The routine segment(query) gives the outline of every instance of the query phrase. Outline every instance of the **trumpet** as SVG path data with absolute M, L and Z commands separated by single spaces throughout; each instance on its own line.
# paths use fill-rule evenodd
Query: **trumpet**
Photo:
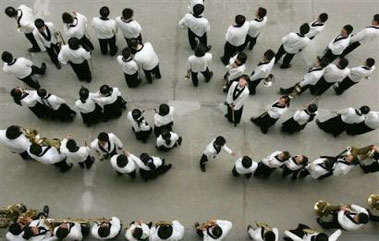
M 320 217 L 325 217 L 329 215 L 333 214 L 339 211 L 343 205 L 334 205 L 336 206 L 329 205 L 331 204 L 327 202 L 322 200 L 318 200 L 314 205 L 314 210 L 317 216 Z
M 264 222 L 256 221 L 255 223 L 257 227 L 262 228 L 267 231 L 272 231 L 272 227 L 268 224 Z
M 18 218 L 19 218 L 21 214 L 27 211 L 26 206 L 23 204 L 13 204 L 5 208 L 0 208 L 0 228 L 5 228 L 9 226 L 12 222 L 16 222 Z
M 367 203 L 368 201 L 368 205 L 370 208 L 371 209 L 379 210 L 379 194 L 371 194 L 368 198 Z

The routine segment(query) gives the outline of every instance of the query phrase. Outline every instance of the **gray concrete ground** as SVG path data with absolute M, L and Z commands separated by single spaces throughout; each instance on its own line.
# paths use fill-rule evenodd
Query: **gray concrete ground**
M 27 54 L 27 43 L 22 34 L 17 33 L 15 22 L 1 13 L 1 51 L 8 50 L 18 56 L 26 56 L 38 64 L 44 61 L 48 63 L 47 75 L 39 79 L 43 87 L 65 99 L 72 107 L 80 86 L 84 85 L 94 91 L 104 83 L 119 87 L 129 104 L 129 109 L 138 107 L 146 110 L 146 119 L 151 123 L 155 108 L 162 102 L 168 102 L 177 108 L 174 130 L 184 137 L 182 146 L 166 154 L 156 153 L 153 137 L 146 145 L 136 141 L 124 114 L 119 120 L 101 124 L 93 128 L 85 128 L 79 116 L 73 123 L 63 124 L 38 120 L 30 111 L 13 103 L 8 91 L 15 86 L 24 86 L 21 82 L 1 72 L 0 120 L 2 129 L 14 124 L 38 129 L 44 136 L 60 138 L 71 132 L 81 143 L 94 139 L 100 131 L 114 132 L 120 137 L 129 151 L 136 154 L 146 151 L 154 155 L 160 155 L 173 165 L 172 170 L 157 180 L 146 183 L 139 180 L 132 181 L 127 177 L 118 177 L 107 162 L 99 162 L 89 171 L 76 167 L 63 176 L 52 167 L 42 165 L 36 162 L 26 162 L 2 147 L 0 167 L 0 207 L 20 201 L 31 207 L 40 207 L 44 204 L 50 205 L 52 217 L 100 217 L 119 216 L 126 223 L 139 218 L 149 221 L 179 219 L 186 228 L 184 241 L 197 240 L 192 223 L 216 217 L 233 221 L 233 228 L 227 240 L 247 240 L 246 226 L 256 220 L 266 221 L 282 230 L 296 227 L 300 221 L 319 229 L 313 211 L 313 203 L 321 198 L 332 203 L 354 203 L 366 206 L 366 200 L 369 194 L 379 192 L 379 174 L 364 175 L 358 167 L 345 176 L 331 178 L 322 181 L 306 180 L 295 182 L 284 180 L 275 172 L 269 180 L 236 179 L 231 176 L 232 158 L 224 154 L 208 165 L 207 173 L 200 172 L 198 162 L 205 146 L 217 135 L 224 135 L 229 146 L 239 155 L 249 155 L 259 161 L 268 154 L 279 149 L 308 155 L 312 160 L 320 155 L 335 155 L 349 145 L 363 146 L 378 142 L 378 131 L 355 137 L 343 135 L 333 138 L 321 132 L 313 122 L 301 133 L 290 137 L 280 134 L 279 125 L 313 98 L 307 93 L 291 102 L 291 108 L 268 134 L 264 136 L 248 119 L 259 114 L 278 97 L 277 90 L 282 86 L 288 86 L 300 80 L 315 58 L 338 33 L 344 24 L 351 23 L 357 31 L 369 25 L 373 15 L 379 12 L 379 3 L 374 0 L 279 0 L 273 1 L 207 0 L 205 16 L 209 19 L 212 27 L 209 37 L 214 58 L 211 67 L 215 74 L 210 83 L 201 82 L 198 88 L 194 88 L 190 82 L 184 80 L 186 61 L 191 52 L 188 44 L 186 31 L 177 27 L 177 23 L 187 10 L 186 0 L 142 0 L 138 1 L 72 0 L 39 0 L 33 1 L 1 0 L 1 12 L 8 5 L 17 6 L 23 2 L 34 8 L 37 16 L 53 22 L 62 30 L 61 12 L 76 10 L 90 19 L 98 13 L 98 9 L 105 4 L 110 7 L 112 17 L 118 16 L 125 6 L 135 9 L 135 17 L 143 27 L 143 39 L 152 43 L 160 58 L 163 78 L 149 85 L 145 82 L 137 89 L 128 89 L 115 59 L 101 56 L 92 27 L 88 30 L 97 49 L 93 54 L 94 76 L 92 84 L 79 83 L 71 69 L 66 66 L 59 71 L 52 65 L 46 54 Z M 236 128 L 229 125 L 223 116 L 222 103 L 225 97 L 221 90 L 224 67 L 218 60 L 222 53 L 225 32 L 236 14 L 244 14 L 251 20 L 257 6 L 267 7 L 269 20 L 253 52 L 248 52 L 247 73 L 251 72 L 267 48 L 277 51 L 282 37 L 290 31 L 296 31 L 303 22 L 309 22 L 322 12 L 327 12 L 330 16 L 325 30 L 300 54 L 295 57 L 292 69 L 282 70 L 275 66 L 273 73 L 278 79 L 272 88 L 259 87 L 257 95 L 249 99 L 244 111 L 243 122 Z M 378 69 L 370 80 L 365 80 L 342 96 L 338 97 L 330 90 L 319 99 L 319 118 L 324 119 L 329 117 L 333 111 L 350 106 L 368 105 L 378 111 L 379 75 Z M 356 232 L 344 233 L 340 240 L 347 241 L 360 240 L 365 241 L 378 240 L 379 224 L 368 224 Z M 373 57 L 379 62 L 379 41 L 358 48 L 348 58 L 352 66 L 360 65 L 367 57 Z M 121 50 L 126 45 L 119 32 L 118 43 Z

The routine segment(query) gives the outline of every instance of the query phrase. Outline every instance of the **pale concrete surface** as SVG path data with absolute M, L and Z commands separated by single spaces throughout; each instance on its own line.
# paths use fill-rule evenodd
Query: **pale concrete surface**
M 110 7 L 112 17 L 118 16 L 125 6 L 135 9 L 135 18 L 143 27 L 143 39 L 152 43 L 161 60 L 162 79 L 148 86 L 145 80 L 141 87 L 132 90 L 127 88 L 115 58 L 101 56 L 93 30 L 89 26 L 89 32 L 96 48 L 93 56 L 94 68 L 92 84 L 79 83 L 71 69 L 66 66 L 57 71 L 46 54 L 27 54 L 26 38 L 16 32 L 16 23 L 1 13 L 0 18 L 2 25 L 0 32 L 1 50 L 9 50 L 16 56 L 25 56 L 40 64 L 43 60 L 48 63 L 47 75 L 39 79 L 43 87 L 64 98 L 72 107 L 82 84 L 93 90 L 105 83 L 119 87 L 129 104 L 129 109 L 136 107 L 146 109 L 146 119 L 152 124 L 153 110 L 162 102 L 168 102 L 178 108 L 174 128 L 184 139 L 181 147 L 166 154 L 156 154 L 153 137 L 144 145 L 135 140 L 125 115 L 118 120 L 97 125 L 93 128 L 86 128 L 79 117 L 72 123 L 68 124 L 40 121 L 28 110 L 15 105 L 9 94 L 10 89 L 22 83 L 1 72 L 0 120 L 2 129 L 12 124 L 36 128 L 45 136 L 61 137 L 71 132 L 79 142 L 91 141 L 101 131 L 114 132 L 120 137 L 129 151 L 136 154 L 147 151 L 151 154 L 165 157 L 173 166 L 172 170 L 155 181 L 144 183 L 139 180 L 130 181 L 128 177 L 118 177 L 107 162 L 97 162 L 90 172 L 74 167 L 69 173 L 62 175 L 53 168 L 34 162 L 25 162 L 1 146 L 0 179 L 0 206 L 22 201 L 30 207 L 40 207 L 45 203 L 50 205 L 52 217 L 96 217 L 117 215 L 127 223 L 138 218 L 150 221 L 179 219 L 186 228 L 185 241 L 198 240 L 192 227 L 194 222 L 216 217 L 233 221 L 233 228 L 227 240 L 247 240 L 246 225 L 261 219 L 283 230 L 296 227 L 300 221 L 319 229 L 313 211 L 313 203 L 321 198 L 336 203 L 344 202 L 365 205 L 368 194 L 379 192 L 379 174 L 364 175 L 358 167 L 345 177 L 333 177 L 320 182 L 308 179 L 297 182 L 283 180 L 275 172 L 268 181 L 236 179 L 231 176 L 233 160 L 224 153 L 208 166 L 207 174 L 199 172 L 198 162 L 204 147 L 217 135 L 224 135 L 229 146 L 239 155 L 249 155 L 258 160 L 277 149 L 288 150 L 292 153 L 303 153 L 313 159 L 323 154 L 330 155 L 336 154 L 349 145 L 364 146 L 378 141 L 378 131 L 356 137 L 342 135 L 338 138 L 333 138 L 320 131 L 313 122 L 301 133 L 291 137 L 280 134 L 279 125 L 313 98 L 307 93 L 291 103 L 291 108 L 268 135 L 264 135 L 247 120 L 251 117 L 259 114 L 278 97 L 278 87 L 290 85 L 301 79 L 316 55 L 321 53 L 332 38 L 336 36 L 344 24 L 351 23 L 357 31 L 368 25 L 373 15 L 379 12 L 379 3 L 374 0 L 279 0 L 273 1 L 207 0 L 205 16 L 210 20 L 211 26 L 209 41 L 213 46 L 214 60 L 211 67 L 215 75 L 209 84 L 202 83 L 195 89 L 190 82 L 184 80 L 186 60 L 191 53 L 186 31 L 177 27 L 177 23 L 187 10 L 186 0 L 141 0 L 137 1 L 73 0 L 41 0 L 37 1 L 1 0 L 1 11 L 9 5 L 17 6 L 22 3 L 34 7 L 38 15 L 62 28 L 61 15 L 63 11 L 78 10 L 90 19 L 98 14 L 98 9 L 105 4 Z M 225 32 L 236 14 L 244 14 L 251 20 L 258 5 L 268 8 L 269 21 L 253 52 L 248 52 L 247 74 L 251 72 L 267 48 L 277 51 L 282 36 L 291 31 L 296 31 L 303 22 L 310 22 L 320 13 L 326 11 L 330 16 L 325 30 L 293 61 L 293 68 L 285 71 L 275 67 L 273 72 L 278 80 L 272 88 L 259 87 L 256 96 L 250 98 L 244 112 L 243 123 L 237 128 L 230 126 L 223 116 L 221 105 L 225 97 L 221 90 L 224 68 L 219 59 L 223 50 Z M 354 88 L 357 92 L 349 91 L 339 98 L 329 91 L 319 99 L 321 120 L 327 118 L 331 110 L 366 104 L 377 110 L 379 101 L 378 69 L 370 80 L 365 80 Z M 355 232 L 343 233 L 341 241 L 365 241 L 378 240 L 379 224 L 370 224 Z M 379 63 L 378 42 L 361 46 L 348 57 L 351 66 L 358 66 L 368 57 L 374 57 Z M 126 45 L 119 32 L 118 43 L 121 50 Z

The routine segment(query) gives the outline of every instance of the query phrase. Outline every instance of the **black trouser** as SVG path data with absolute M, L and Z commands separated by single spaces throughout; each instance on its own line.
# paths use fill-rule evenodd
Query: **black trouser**
M 254 174 L 255 177 L 259 177 L 268 178 L 276 168 L 271 168 L 264 164 L 265 163 L 259 162 L 258 166 Z
M 362 170 L 366 173 L 370 173 L 379 172 L 379 162 L 377 161 L 373 162 L 372 164 L 368 165 L 361 165 Z
M 324 77 L 321 77 L 319 81 L 314 85 L 310 87 L 310 90 L 311 94 L 320 96 L 321 95 L 331 87 L 334 83 L 327 82 Z
M 200 166 L 203 167 L 207 164 L 205 163 L 209 161 L 206 155 L 204 153 L 201 157 L 200 162 Z
M 77 76 L 80 81 L 85 81 L 89 83 L 92 79 L 92 77 L 88 62 L 86 59 L 85 61 L 79 64 L 75 64 L 71 62 L 70 63 L 70 64 Z
M 49 47 L 45 47 L 46 49 L 46 51 L 49 56 L 51 60 L 56 66 L 59 65 L 58 55 L 60 51 L 59 46 L 55 44 L 51 44 L 51 46 Z
M 310 174 L 309 170 L 305 169 L 302 169 L 299 174 L 299 177 L 302 178 L 306 177 L 306 176 L 310 175 Z M 321 180 L 334 174 L 332 172 L 328 172 L 328 173 L 321 176 L 316 179 Z
M 63 173 L 67 172 L 72 166 L 73 165 L 68 165 L 66 161 L 66 159 L 65 159 L 62 161 L 54 164 L 54 167 L 55 165 L 58 169 L 59 167 L 60 172 Z
M 286 177 L 292 174 L 292 178 L 294 181 L 297 177 L 297 176 L 301 169 L 296 170 L 294 171 L 290 169 L 286 166 L 284 165 L 282 173 L 282 177 Z
M 249 79 L 249 84 L 248 84 L 250 95 L 255 95 L 256 93 L 256 89 L 257 87 L 263 79 L 264 78 L 261 78 L 257 79 L 253 81 L 250 81 Z M 254 71 L 252 74 L 253 76 Z
M 32 159 L 29 155 L 27 151 L 25 151 L 23 152 L 18 154 L 22 157 L 23 160 L 32 160 Z
M 234 165 L 232 172 L 233 176 L 238 177 L 242 174 L 240 174 L 238 173 L 235 166 Z M 247 179 L 250 179 L 252 175 L 252 173 L 247 173 L 249 174 L 244 174 Z
M 82 46 L 82 47 L 88 51 L 94 50 L 94 47 L 91 41 L 84 35 L 79 41 L 79 42 Z
M 224 54 L 222 58 L 222 63 L 223 61 L 224 65 L 228 65 L 229 63 L 229 59 L 234 56 L 237 52 L 242 52 L 244 50 L 245 46 L 245 44 L 243 44 L 240 46 L 235 46 L 231 44 L 228 42 L 226 42 L 224 46 Z
M 233 110 L 230 106 L 229 104 L 228 106 L 228 110 L 227 117 L 228 121 L 234 124 L 235 126 L 240 123 L 240 122 L 242 115 L 243 111 L 243 107 L 242 107 L 238 110 Z
M 194 86 L 198 86 L 198 81 L 199 83 L 198 76 L 198 72 L 192 72 L 191 70 L 191 78 Z M 205 68 L 207 69 L 203 72 L 201 72 L 205 78 L 205 81 L 208 82 L 209 82 L 211 78 L 211 74 L 208 68 Z
M 134 178 L 132 179 L 136 178 L 136 170 L 132 171 L 134 172 L 128 173 L 126 174 L 128 175 L 132 178 Z M 119 176 L 121 176 L 125 174 L 117 171 L 116 171 Z
M 173 123 L 174 122 L 171 122 L 166 125 L 158 127 L 159 126 L 154 126 L 154 133 L 157 138 L 160 134 L 161 136 L 161 134 L 163 130 L 172 131 Z
M 289 230 L 290 232 L 294 234 L 300 238 L 303 238 L 304 237 L 306 233 L 305 234 L 304 229 L 310 229 L 310 227 L 307 227 L 309 226 L 303 224 L 299 224 L 297 228 L 293 230 Z M 288 237 L 284 237 L 284 240 L 287 241 L 292 241 L 294 240 Z
M 279 49 L 275 57 L 275 63 L 276 63 L 280 60 L 283 55 L 285 55 L 283 60 L 282 63 L 281 68 L 288 68 L 290 64 L 290 63 L 295 55 L 296 54 L 291 54 L 286 52 L 282 44 Z
M 146 80 L 147 78 L 148 83 L 152 83 L 153 79 L 152 81 L 152 74 L 154 74 L 156 78 L 160 79 L 161 77 L 159 66 L 159 64 L 156 66 L 151 70 L 143 70 L 145 74 Z
M 136 137 L 136 139 L 145 143 L 148 139 L 151 133 L 152 133 L 152 129 L 151 129 L 147 131 L 143 131 L 135 132 L 133 127 L 132 129 L 135 133 Z
M 248 49 L 251 50 L 253 49 L 256 43 L 257 37 L 259 36 L 255 37 L 251 37 L 250 35 L 247 35 L 245 45 L 245 47 L 248 43 Z
M 333 54 L 331 50 L 328 48 L 326 52 L 322 58 L 325 58 L 331 63 L 337 58 L 340 56 Z
M 201 44 L 203 44 L 206 48 L 207 46 L 207 35 L 205 32 L 204 35 L 200 37 L 198 36 L 194 33 L 188 28 L 188 37 L 190 45 L 192 50 L 194 50 L 197 45 L 197 43 L 196 39 L 198 39 Z
M 127 44 L 130 49 L 133 50 L 131 47 L 131 44 L 130 43 L 133 38 L 131 39 L 129 39 L 125 38 Z M 134 38 L 140 41 L 138 42 L 142 44 L 142 38 L 141 34 L 136 38 Z M 135 52 L 132 51 L 133 55 Z
M 25 37 L 29 40 L 32 45 L 32 49 L 35 51 L 41 51 L 40 47 L 39 47 L 37 42 L 33 34 L 34 33 L 25 33 Z
M 117 45 L 116 44 L 116 36 L 111 37 L 113 38 L 105 39 L 99 39 L 99 43 L 101 52 L 103 55 L 106 55 L 108 51 L 108 46 L 109 44 L 110 54 L 112 56 L 113 56 L 117 53 L 118 49 Z
M 95 158 L 93 156 L 89 155 L 86 159 L 85 161 L 81 162 L 79 162 L 79 166 L 82 168 L 87 167 L 85 168 L 90 169 L 93 164 L 95 160 Z
M 332 221 L 327 222 L 322 220 L 319 222 L 320 226 L 324 229 L 342 229 L 342 228 L 338 221 L 338 214 L 336 211 L 334 214 L 333 212 L 333 217 Z
M 358 83 L 353 81 L 347 76 L 343 81 L 339 82 L 336 88 L 334 88 L 335 91 L 337 95 L 341 95 L 342 94 L 348 89 L 354 85 Z
M 345 49 L 341 55 L 341 57 L 344 57 L 354 50 L 361 45 L 360 42 L 356 41 L 358 42 L 355 42 L 351 44 Z
M 34 80 L 33 76 L 34 74 L 43 75 L 45 74 L 45 70 L 43 70 L 43 69 L 33 65 L 31 68 L 32 68 L 32 71 L 30 75 L 22 79 L 19 80 L 21 80 L 25 83 L 30 87 L 34 89 L 39 89 L 40 87 L 40 85 L 38 81 Z
M 131 88 L 137 87 L 141 82 L 141 79 L 139 79 L 138 70 L 135 74 L 131 75 L 124 73 L 125 80 L 128 87 Z

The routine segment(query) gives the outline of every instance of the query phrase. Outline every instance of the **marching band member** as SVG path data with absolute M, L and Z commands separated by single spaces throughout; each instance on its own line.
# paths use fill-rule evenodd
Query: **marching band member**
M 340 156 L 336 158 L 335 159 L 334 165 L 333 168 L 333 176 L 345 175 L 353 169 L 353 167 L 359 163 L 358 161 L 353 155 L 349 154 L 349 155 Z
M 330 42 L 324 55 L 323 58 L 327 58 L 330 62 L 331 64 L 336 58 L 340 57 L 343 58 L 342 56 L 344 51 L 348 46 L 350 41 L 352 30 L 353 32 L 353 27 L 350 25 L 345 25 L 342 29 L 340 34 Z
M 365 224 L 369 223 L 369 215 L 366 209 L 354 204 L 348 205 L 350 206 L 345 205 L 341 206 L 340 211 L 335 212 L 333 215 L 333 220 L 329 222 L 325 221 L 324 222 L 321 218 L 317 218 L 317 221 L 320 226 L 325 229 L 342 229 L 348 231 L 353 231 L 358 229 Z
M 249 87 L 250 95 L 255 95 L 257 86 L 261 83 L 261 81 L 269 76 L 272 70 L 275 63 L 275 52 L 270 49 L 268 49 L 264 54 L 262 59 L 252 73 L 249 80 Z
M 188 0 L 188 9 L 190 13 L 193 13 L 193 9 L 195 5 L 199 4 L 204 5 L 204 1 L 206 0 Z
M 268 178 L 272 173 L 276 169 L 282 167 L 288 160 L 291 156 L 289 152 L 287 151 L 276 151 L 261 160 L 263 161 L 258 163 L 258 166 L 254 174 L 255 177 L 259 177 Z
M 154 116 L 154 133 L 157 138 L 161 133 L 163 129 L 165 129 L 169 131 L 172 131 L 173 124 L 174 124 L 173 120 L 173 116 L 176 109 L 172 106 L 168 106 L 167 104 L 162 104 L 159 106 L 159 110 Z
M 38 88 L 37 93 L 40 98 L 41 103 L 43 103 L 47 108 L 47 116 L 49 116 L 52 120 L 69 121 L 73 121 L 74 118 L 76 114 L 76 112 L 71 109 L 66 103 L 66 101 L 59 97 L 55 95 L 49 93 L 44 89 L 39 89 Z
M 305 35 L 311 40 L 312 40 L 325 28 L 326 22 L 328 19 L 328 14 L 326 13 L 321 13 L 318 17 L 317 19 L 310 23 L 309 22 L 310 31 Z
M 299 224 L 297 228 L 293 230 L 284 231 L 284 236 L 285 234 L 284 240 L 287 241 L 337 241 L 340 236 L 342 233 L 341 229 L 336 230 L 334 233 L 329 236 L 325 233 L 321 233 L 312 229 L 309 227 L 303 224 Z
M 130 122 L 132 126 L 132 129 L 135 134 L 137 140 L 141 141 L 144 143 L 146 143 L 149 137 L 152 132 L 151 126 L 147 123 L 142 114 L 144 112 L 138 109 L 134 109 L 133 111 L 129 111 L 127 117 Z
M 333 174 L 333 170 L 334 162 L 331 158 L 320 157 L 307 165 L 300 172 L 298 177 L 303 178 L 310 174 L 313 179 L 318 179 L 320 180 L 330 176 Z
M 310 26 L 306 23 L 304 23 L 304 24 L 300 26 L 300 32 L 298 33 L 291 32 L 282 38 L 282 44 L 276 54 L 275 59 L 275 63 L 276 63 L 281 59 L 283 55 L 285 55 L 281 65 L 280 68 L 282 69 L 286 69 L 291 67 L 290 63 L 294 56 L 298 53 L 304 49 L 309 42 L 311 40 L 305 35 L 309 32 Z
M 369 111 L 367 114 L 365 119 L 359 123 L 354 125 L 354 128 L 350 128 L 349 132 L 346 133 L 349 135 L 360 135 L 369 132 L 373 131 L 379 128 L 379 112 L 377 111 Z
M 225 75 L 224 76 L 225 81 L 226 79 L 225 85 L 223 86 L 223 90 L 226 94 L 228 92 L 230 85 L 234 82 L 232 81 L 236 81 L 243 75 L 246 68 L 246 64 L 247 56 L 244 52 L 242 52 L 237 55 L 234 56 L 229 59 L 229 63 L 226 67 L 227 71 Z
M 187 69 L 188 73 L 191 72 L 191 77 L 194 87 L 198 86 L 198 81 L 199 83 L 198 76 L 199 72 L 204 76 L 205 80 L 205 82 L 209 82 L 213 75 L 213 71 L 209 71 L 208 67 L 212 59 L 212 54 L 210 53 L 206 53 L 206 48 L 203 44 L 199 44 L 195 47 L 194 54 L 195 55 L 191 55 L 188 59 L 187 65 Z
M 310 104 L 305 107 L 305 108 L 301 110 L 297 110 L 292 118 L 289 119 L 282 124 L 282 126 L 281 130 L 286 133 L 291 134 L 298 132 L 299 132 L 305 128 L 308 123 L 313 121 L 313 120 L 317 115 L 318 106 L 315 104 Z
M 36 28 L 33 30 L 33 34 L 36 40 L 37 38 L 40 49 L 43 51 L 46 51 L 52 61 L 58 70 L 59 69 L 62 68 L 58 59 L 58 55 L 60 51 L 60 49 L 58 45 L 58 41 L 57 37 L 59 33 L 52 22 L 43 22 L 45 21 L 39 18 L 35 20 L 34 24 Z
M 360 166 L 365 173 L 370 173 L 379 172 L 379 146 L 377 145 L 372 145 L 370 152 L 370 155 L 367 157 L 371 157 L 375 161 L 370 164 L 366 164 L 360 163 Z M 360 159 L 361 161 L 363 160 L 361 159 Z
M 238 176 L 243 175 L 248 179 L 252 178 L 251 177 L 254 173 L 258 166 L 258 164 L 257 162 L 252 160 L 251 158 L 247 156 L 244 156 L 236 160 L 235 164 L 232 171 L 233 176 L 238 177 Z
M 75 103 L 76 108 L 78 109 L 83 120 L 83 123 L 87 125 L 89 127 L 101 121 L 102 117 L 102 108 L 97 104 L 95 102 L 93 98 L 95 94 L 91 92 L 86 88 L 82 86 L 80 90 L 79 91 L 79 98 Z
M 63 64 L 70 64 L 70 65 L 78 78 L 81 81 L 91 82 L 92 78 L 91 71 L 89 67 L 88 61 L 91 57 L 91 53 L 81 46 L 80 41 L 77 37 L 73 37 L 68 40 L 68 45 L 63 45 L 58 55 L 58 60 Z
M 142 29 L 140 25 L 137 21 L 133 19 L 134 12 L 132 9 L 126 8 L 122 11 L 122 16 L 116 17 L 115 21 L 120 29 L 126 41 L 129 48 L 131 48 L 131 40 L 134 39 L 138 39 L 139 42 L 142 43 L 142 37 L 141 35 Z
M 77 144 L 72 135 L 67 135 L 62 141 L 60 147 L 60 152 L 65 155 L 73 161 L 79 164 L 81 168 L 87 167 L 85 168 L 90 169 L 92 165 L 93 165 L 95 161 L 94 157 L 90 155 L 91 151 L 90 147 L 87 146 L 87 143 L 85 143 L 85 146 L 80 146 L 82 147 L 77 146 Z
M 223 136 L 219 136 L 212 140 L 212 142 L 208 144 L 202 155 L 199 163 L 200 165 L 201 171 L 204 172 L 206 171 L 206 163 L 211 160 L 216 158 L 219 153 L 223 150 L 229 154 L 233 157 L 236 155 L 227 145 L 226 147 L 226 141 L 224 137 Z
M 132 154 L 127 151 L 124 150 L 122 154 L 113 155 L 110 160 L 110 163 L 112 167 L 117 173 L 120 177 L 124 174 L 128 174 L 133 180 L 136 176 L 136 161 L 134 160 L 138 159 L 139 161 L 139 158 Z
M 152 225 L 152 223 L 147 224 L 144 222 L 140 220 L 139 220 L 131 223 L 125 234 L 125 238 L 129 241 L 148 241 L 149 239 L 150 233 L 150 229 Z
M 249 77 L 246 75 L 244 75 L 239 78 L 239 82 L 235 81 L 231 84 L 229 89 L 227 95 L 225 103 L 227 105 L 228 111 L 227 109 L 227 114 L 224 116 L 227 118 L 229 122 L 234 124 L 234 126 L 237 126 L 240 122 L 242 117 L 244 105 L 249 95 L 248 83 Z
M 266 13 L 267 15 L 267 11 L 264 7 L 259 7 L 255 13 L 256 18 L 253 20 L 249 22 L 249 30 L 246 39 L 245 46 L 249 45 L 247 49 L 251 50 L 253 49 L 256 43 L 256 41 L 260 33 L 264 28 L 267 22 L 267 18 Z
M 73 13 L 71 14 L 67 12 L 62 13 L 63 27 L 64 33 L 68 39 L 75 37 L 83 47 L 86 51 L 90 51 L 94 50 L 94 47 L 91 41 L 87 38 L 86 34 L 87 28 L 87 22 L 88 22 L 87 18 L 83 15 L 77 12 L 73 11 Z
M 272 228 L 271 227 L 264 225 L 260 225 L 258 223 L 256 228 L 254 228 L 250 225 L 248 225 L 248 229 L 247 230 L 250 237 L 253 241 L 278 241 L 279 239 L 279 231 L 276 227 Z
M 127 109 L 127 103 L 123 98 L 121 94 L 121 93 L 117 87 L 111 87 L 108 85 L 102 85 L 99 90 L 93 95 L 93 99 L 97 104 L 103 108 L 103 121 L 107 121 L 111 119 L 119 118 L 122 114 L 123 110 Z
M 150 234 L 150 241 L 178 241 L 183 239 L 184 235 L 184 226 L 177 220 L 173 220 L 173 221 L 169 223 L 163 222 L 159 222 L 155 224 L 151 227 Z
M 108 51 L 108 44 L 110 51 L 110 55 L 113 56 L 117 53 L 118 49 L 117 45 L 116 44 L 116 36 L 118 29 L 117 25 L 115 20 L 111 19 L 108 18 L 110 13 L 110 11 L 108 7 L 107 6 L 103 6 L 99 11 L 100 15 L 100 17 L 94 17 L 92 20 L 92 27 L 93 27 L 98 38 L 101 52 L 104 55 L 106 55 Z
M 122 229 L 122 224 L 119 218 L 115 217 L 113 217 L 109 220 L 101 220 L 101 222 L 95 222 L 92 227 L 91 229 L 91 233 L 94 238 L 100 240 L 110 240 L 115 238 L 121 233 Z
M 198 235 L 203 238 L 204 241 L 222 241 L 232 229 L 232 224 L 231 222 L 226 220 L 215 219 L 207 222 L 201 225 L 199 223 L 195 223 L 195 227 Z
M 262 114 L 258 117 L 255 118 L 253 117 L 250 118 L 251 122 L 260 127 L 262 133 L 265 134 L 268 132 L 269 128 L 275 124 L 279 119 L 287 110 L 289 106 L 290 102 L 290 98 L 287 96 L 281 96 L 280 99 L 272 104 L 269 109 Z
M 91 142 L 90 146 L 99 156 L 101 161 L 110 159 L 112 156 L 117 155 L 117 150 L 122 150 L 123 146 L 123 144 L 121 141 L 115 134 L 111 133 L 101 132 L 96 139 Z
M 302 169 L 303 169 L 307 166 L 308 162 L 308 157 L 307 157 L 303 155 L 294 155 L 296 156 L 292 156 L 286 161 L 285 162 L 283 166 L 282 177 L 284 177 L 288 176 L 292 174 L 292 180 L 296 180 L 298 175 Z
M 336 94 L 339 95 L 343 94 L 345 91 L 354 85 L 358 83 L 364 78 L 368 79 L 372 73 L 375 69 L 375 60 L 372 58 L 367 58 L 365 62 L 364 61 L 364 65 L 356 67 L 350 69 L 350 74 L 341 81 L 336 83 L 333 87 Z
M 28 90 L 17 87 L 12 89 L 10 93 L 13 98 L 14 102 L 19 105 L 28 107 L 39 119 L 44 118 L 46 117 L 47 109 L 44 105 L 40 103 L 41 99 L 38 95 L 36 90 Z
M 2 61 L 4 62 L 3 66 L 3 70 L 6 74 L 10 74 L 22 81 L 30 87 L 37 90 L 40 86 L 39 82 L 32 77 L 36 74 L 44 75 L 46 71 L 46 64 L 42 63 L 40 68 L 34 65 L 32 61 L 23 57 L 16 58 L 14 59 L 12 54 L 6 51 L 2 52 Z
M 31 144 L 31 143 L 28 137 L 23 132 L 21 127 L 12 125 L 8 127 L 8 128 L 4 130 L 0 130 L 0 143 L 4 146 L 8 148 L 12 153 L 16 153 L 20 155 L 22 159 L 26 160 L 30 160 L 31 158 L 28 154 L 27 150 L 28 150 Z
M 142 81 L 139 77 L 139 69 L 138 64 L 134 61 L 133 57 L 129 48 L 125 48 L 124 50 L 123 48 L 122 55 L 117 56 L 117 61 L 120 67 L 123 72 L 126 83 L 129 88 L 134 88 L 138 86 L 141 82 Z
M 66 221 L 62 223 L 59 226 L 55 227 L 53 232 L 55 237 L 59 240 L 66 241 L 81 241 L 84 237 L 85 236 L 82 231 L 83 227 L 80 223 L 72 221 Z
M 140 172 L 141 177 L 145 182 L 151 179 L 157 178 L 158 176 L 163 174 L 169 170 L 171 169 L 172 165 L 170 164 L 165 165 L 165 159 L 161 159 L 160 157 L 153 156 L 149 156 L 149 154 L 145 153 L 141 153 L 139 160 L 138 158 L 134 159 L 135 163 L 139 166 Z
M 34 220 L 24 229 L 24 233 L 22 237 L 23 239 L 31 241 L 53 240 L 54 239 L 53 234 L 53 233 L 45 223 L 46 222 L 42 219 L 36 219 L 38 220 Z
M 181 145 L 182 141 L 182 137 L 181 137 L 177 134 L 171 131 L 165 130 L 163 130 L 156 140 L 156 147 L 157 149 L 162 151 L 167 152 L 176 147 L 178 147 Z

